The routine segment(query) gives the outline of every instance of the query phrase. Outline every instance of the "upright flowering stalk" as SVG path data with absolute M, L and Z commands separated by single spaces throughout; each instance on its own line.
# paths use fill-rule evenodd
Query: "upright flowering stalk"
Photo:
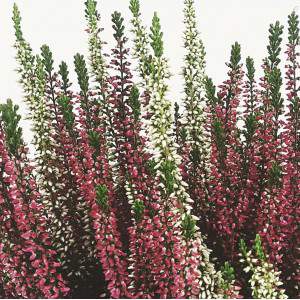
M 6 297 L 23 298 L 60 298 L 68 293 L 69 289 L 66 285 L 59 271 L 61 264 L 57 261 L 57 257 L 56 253 L 53 249 L 51 240 L 46 230 L 46 219 L 43 215 L 41 203 L 41 196 L 37 188 L 36 181 L 32 174 L 33 168 L 27 157 L 27 150 L 22 139 L 21 129 L 17 126 L 20 118 L 17 114 L 17 109 L 10 101 L 6 104 L 1 106 L 0 143 L 0 150 L 1 156 L 0 161 L 1 167 L 0 204 L 1 216 L 0 220 L 2 237 L 0 247 L 0 277 Z
M 133 51 L 135 59 L 138 59 L 138 71 L 141 78 L 145 81 L 146 85 L 149 79 L 150 72 L 149 68 L 149 64 L 151 57 L 150 58 L 149 38 L 145 28 L 142 23 L 140 9 L 140 5 L 139 0 L 130 0 L 130 9 L 132 13 L 132 21 L 131 19 L 132 27 L 132 31 L 134 35 L 134 47 Z
M 288 31 L 289 31 L 288 42 L 286 53 L 287 57 L 286 72 L 286 80 L 287 78 L 286 88 L 288 103 L 286 115 L 286 123 L 283 134 L 283 150 L 284 154 L 283 161 L 283 169 L 282 188 L 278 197 L 279 201 L 279 219 L 281 233 L 284 233 L 284 245 L 281 250 L 283 254 L 283 261 L 281 268 L 284 281 L 289 292 L 289 296 L 293 298 L 299 297 L 299 288 L 300 276 L 297 258 L 299 255 L 299 249 L 296 248 L 300 241 L 300 237 L 298 227 L 300 215 L 299 205 L 300 201 L 300 147 L 299 143 L 300 139 L 300 106 L 299 101 L 300 83 L 299 72 L 300 68 L 299 59 L 299 18 L 294 11 L 289 17 L 288 22 L 289 26 Z
M 241 175 L 242 185 L 239 197 L 239 202 L 247 208 L 247 213 L 245 216 L 244 224 L 242 231 L 243 238 L 249 241 L 254 239 L 256 226 L 255 222 L 256 214 L 259 202 L 256 198 L 258 187 L 258 173 L 257 162 L 259 158 L 257 155 L 257 144 L 259 136 L 258 133 L 258 123 L 260 118 L 259 109 L 259 104 L 258 89 L 256 85 L 254 62 L 252 58 L 247 57 L 246 62 L 246 78 L 244 86 L 243 98 L 244 102 L 244 111 L 242 114 L 242 119 L 244 123 L 244 126 L 241 131 L 242 135 L 242 144 L 241 150 L 242 158 Z
M 61 187 L 59 178 L 62 176 L 58 157 L 54 150 L 56 141 L 53 138 L 53 131 L 51 121 L 51 111 L 47 105 L 47 97 L 45 97 L 46 87 L 46 77 L 43 60 L 39 56 L 34 56 L 30 47 L 24 38 L 21 29 L 21 19 L 19 11 L 16 5 L 14 5 L 13 18 L 15 29 L 16 41 L 15 46 L 17 50 L 17 60 L 19 64 L 18 72 L 21 74 L 21 81 L 25 94 L 25 100 L 28 105 L 35 135 L 34 143 L 36 150 L 36 158 L 38 166 L 38 182 L 43 194 L 43 207 L 49 218 L 51 224 L 50 229 L 54 241 L 54 245 L 59 254 L 65 257 L 68 251 L 67 243 L 72 242 L 72 237 L 66 233 L 70 231 L 68 226 L 69 220 L 66 219 L 67 216 L 61 214 L 62 201 L 65 196 L 65 192 Z M 60 235 L 63 230 L 64 234 Z
M 118 172 L 116 152 L 115 150 L 117 146 L 115 143 L 116 141 L 114 137 L 113 126 L 113 122 L 109 105 L 108 76 L 107 69 L 108 67 L 106 63 L 105 54 L 103 54 L 103 45 L 106 43 L 101 40 L 100 32 L 103 30 L 99 27 L 100 15 L 97 10 L 97 2 L 93 0 L 87 0 L 85 3 L 85 15 L 88 26 L 87 30 L 89 37 L 89 56 L 91 69 L 91 73 L 96 83 L 94 90 L 94 112 L 97 117 L 99 124 L 106 136 L 106 141 L 109 161 L 113 171 L 112 175 L 116 185 L 118 180 L 117 176 Z M 120 196 L 124 196 L 124 191 L 120 191 Z
M 102 53 L 102 48 L 104 43 L 101 39 L 99 35 L 102 30 L 98 25 L 100 20 L 100 16 L 97 10 L 97 2 L 93 0 L 87 0 L 85 3 L 85 16 L 88 23 L 88 27 L 86 31 L 88 32 L 89 38 L 89 53 L 90 57 L 91 70 L 96 82 L 100 85 L 100 88 L 102 88 L 104 84 L 107 74 L 104 55 Z
M 74 174 L 82 196 L 91 209 L 90 214 L 95 232 L 97 255 L 101 263 L 103 272 L 107 283 L 107 288 L 112 298 L 128 297 L 128 284 L 127 263 L 126 254 L 124 253 L 117 221 L 115 205 L 116 194 L 115 195 L 112 171 L 111 167 L 109 163 L 107 145 L 104 133 L 106 128 L 100 125 L 99 115 L 94 112 L 97 111 L 97 99 L 92 92 L 89 91 L 89 79 L 85 62 L 82 55 L 77 54 L 75 57 L 75 67 L 81 92 L 78 97 L 77 106 L 77 115 L 74 121 L 74 126 L 78 136 L 77 152 L 70 152 L 69 161 Z
M 56 182 L 59 183 L 55 208 L 55 213 L 53 222 L 54 228 L 58 221 L 63 222 L 54 233 L 58 246 L 59 252 L 62 254 L 64 263 L 64 270 L 75 291 L 84 287 L 80 286 L 85 284 L 81 279 L 90 275 L 95 272 L 96 259 L 95 254 L 95 240 L 93 236 L 93 229 L 89 215 L 90 209 L 82 197 L 75 178 L 68 163 L 68 147 L 76 147 L 76 144 L 70 144 L 65 126 L 65 122 L 64 117 L 69 117 L 60 111 L 60 106 L 63 101 L 67 101 L 68 95 L 61 97 L 59 82 L 57 78 L 58 74 L 54 72 L 52 54 L 48 46 L 44 45 L 41 49 L 44 68 L 46 79 L 46 87 L 45 94 L 47 107 L 51 122 L 52 129 L 50 133 L 50 137 L 53 145 L 51 150 L 56 161 L 51 163 L 57 168 L 57 173 Z M 67 76 L 64 63 L 60 67 L 60 73 Z M 68 113 L 72 115 L 72 110 Z
M 280 263 L 282 256 L 280 252 L 283 245 L 283 236 L 278 229 L 280 228 L 279 213 L 278 206 L 282 200 L 278 199 L 278 195 L 282 184 L 282 136 L 280 132 L 280 128 L 283 123 L 282 117 L 283 109 L 283 99 L 280 91 L 282 84 L 281 72 L 279 68 L 280 61 L 279 57 L 281 49 L 280 46 L 282 40 L 281 36 L 284 28 L 277 22 L 270 26 L 270 34 L 269 38 L 268 55 L 264 62 L 263 68 L 265 73 L 261 83 L 262 88 L 261 95 L 262 102 L 261 111 L 261 120 L 259 126 L 259 142 L 257 146 L 258 151 L 257 155 L 259 158 L 257 162 L 259 171 L 258 182 L 259 183 L 257 197 L 260 204 L 257 212 L 258 230 L 271 261 Z
M 142 81 L 141 80 L 140 84 L 143 88 L 143 92 L 141 98 L 141 104 L 142 102 L 141 111 L 141 117 L 147 121 L 151 116 L 148 107 L 150 99 L 149 96 L 151 92 L 148 88 L 149 88 L 149 83 L 151 70 L 149 68 L 151 60 L 152 59 L 151 54 L 149 42 L 149 37 L 145 27 L 142 23 L 141 16 L 140 8 L 140 4 L 139 0 L 130 0 L 130 10 L 132 14 L 131 25 L 132 23 L 132 30 L 131 30 L 134 35 L 134 41 L 133 56 L 137 59 L 138 65 L 137 70 Z M 145 131 L 145 135 L 147 135 L 147 126 L 143 126 L 143 131 Z
M 247 266 L 243 268 L 245 273 L 251 273 L 249 282 L 251 289 L 251 294 L 253 298 L 262 299 L 272 299 L 277 298 L 282 299 L 286 299 L 287 297 L 285 293 L 285 290 L 281 288 L 282 283 L 279 278 L 280 272 L 276 271 L 273 265 L 268 261 L 268 257 L 264 253 L 262 246 L 261 240 L 259 235 L 256 235 L 255 241 L 253 246 L 253 250 L 248 251 L 244 240 L 240 240 L 240 262 Z
M 215 88 L 208 81 L 207 88 L 207 94 L 210 98 L 211 108 L 211 136 L 212 141 L 211 162 L 211 174 L 210 191 L 213 214 L 212 226 L 222 238 L 222 246 L 225 253 L 225 257 L 232 259 L 237 255 L 237 243 L 239 236 L 240 228 L 244 225 L 247 206 L 243 203 L 239 203 L 238 198 L 241 187 L 240 177 L 241 179 L 241 159 L 239 151 L 240 145 L 237 124 L 237 108 L 241 99 L 243 73 L 241 64 L 240 45 L 236 43 L 232 46 L 230 62 L 228 65 L 230 69 L 228 73 L 229 77 L 220 87 L 219 93 L 215 97 Z
M 115 174 L 116 192 L 117 198 L 115 202 L 115 206 L 117 210 L 118 219 L 123 238 L 123 243 L 126 249 L 129 242 L 128 229 L 132 224 L 131 220 L 132 220 L 131 210 L 126 195 L 126 187 L 128 183 L 128 178 L 131 174 L 127 172 L 136 172 L 136 170 L 128 170 L 128 161 L 126 155 L 126 153 L 131 145 L 127 142 L 133 133 L 132 129 L 133 121 L 128 103 L 128 101 L 132 86 L 132 75 L 130 71 L 130 64 L 128 60 L 129 48 L 126 48 L 127 39 L 124 35 L 124 30 L 123 19 L 118 11 L 112 14 L 112 19 L 114 31 L 114 36 L 116 43 L 116 47 L 112 49 L 112 59 L 110 64 L 112 72 L 108 82 L 110 87 L 111 87 L 108 99 L 109 111 L 112 126 L 111 130 L 114 134 L 114 149 L 112 149 L 115 157 L 114 168 L 116 172 Z
M 114 36 L 118 46 L 114 48 L 111 63 L 113 76 L 109 80 L 111 92 L 108 100 L 113 127 L 118 170 L 117 178 L 119 187 L 125 186 L 128 203 L 120 202 L 119 196 L 116 200 L 117 210 L 124 211 L 124 205 L 131 204 L 131 213 L 133 220 L 133 224 L 126 224 L 125 220 L 123 215 L 120 224 L 125 230 L 129 229 L 130 241 L 132 278 L 130 288 L 134 296 L 146 298 L 176 296 L 183 285 L 183 278 L 180 279 L 182 286 L 177 283 L 172 284 L 173 273 L 175 268 L 171 261 L 174 256 L 170 253 L 166 253 L 172 242 L 181 245 L 173 238 L 177 232 L 170 233 L 170 226 L 176 231 L 176 219 L 170 214 L 166 220 L 161 220 L 163 214 L 159 201 L 159 193 L 155 179 L 150 177 L 148 164 L 150 156 L 145 151 L 145 141 L 140 135 L 141 131 L 139 95 L 137 89 L 133 86 L 131 81 L 130 64 L 127 59 L 129 49 L 125 48 L 127 39 L 124 35 L 123 17 L 116 11 L 112 16 L 113 26 L 115 31 Z
M 201 293 L 202 297 L 210 297 L 215 291 L 213 287 L 216 276 L 213 266 L 209 261 L 209 252 L 203 242 L 195 223 L 195 217 L 190 214 L 191 207 L 189 204 L 193 202 L 185 190 L 186 183 L 182 179 L 179 168 L 180 162 L 175 143 L 173 139 L 173 126 L 170 100 L 166 100 L 166 93 L 168 88 L 166 81 L 169 77 L 169 73 L 166 60 L 163 56 L 163 45 L 162 36 L 159 19 L 155 13 L 152 22 L 151 33 L 150 38 L 153 51 L 153 57 L 148 67 L 150 71 L 149 82 L 145 81 L 146 89 L 149 93 L 150 101 L 147 109 L 151 117 L 147 126 L 150 136 L 150 146 L 153 149 L 156 173 L 157 178 L 160 182 L 159 186 L 161 195 L 161 200 L 169 216 L 175 217 L 179 212 L 180 219 L 176 218 L 179 222 L 178 233 L 178 237 L 173 237 L 181 241 L 182 253 L 184 253 L 184 258 L 178 266 L 173 276 L 177 273 L 177 277 L 183 270 L 184 284 L 184 295 L 187 297 L 192 297 Z M 176 255 L 179 245 L 171 248 L 173 255 Z M 176 286 L 176 289 L 180 288 L 181 284 Z M 207 280 L 209 284 L 204 283 Z M 144 60 L 141 56 L 140 60 Z M 181 283 L 177 280 L 175 282 Z
M 185 30 L 184 35 L 184 45 L 186 50 L 185 61 L 185 65 L 183 69 L 184 83 L 184 92 L 185 96 L 183 102 L 185 110 L 183 114 L 182 127 L 184 127 L 185 137 L 184 145 L 179 145 L 184 148 L 183 153 L 183 179 L 187 182 L 189 194 L 194 201 L 194 209 L 193 213 L 201 219 L 205 219 L 206 216 L 208 196 L 208 177 L 209 147 L 207 137 L 204 126 L 206 117 L 204 112 L 205 108 L 204 88 L 205 66 L 205 53 L 204 46 L 196 26 L 196 18 L 193 0 L 185 0 L 184 17 Z
M 34 55 L 28 42 L 24 38 L 21 28 L 21 18 L 19 10 L 16 4 L 14 4 L 13 11 L 13 18 L 16 40 L 14 45 L 17 51 L 16 59 L 19 64 L 19 68 L 17 70 L 20 75 L 20 82 L 24 90 L 26 102 L 30 111 L 30 117 L 33 122 L 33 130 L 35 134 L 34 143 L 36 147 L 38 162 L 44 163 L 48 154 L 47 151 L 50 143 L 49 138 L 48 114 L 46 107 L 45 100 L 43 96 L 44 94 L 45 82 L 42 63 L 40 58 L 35 56 Z

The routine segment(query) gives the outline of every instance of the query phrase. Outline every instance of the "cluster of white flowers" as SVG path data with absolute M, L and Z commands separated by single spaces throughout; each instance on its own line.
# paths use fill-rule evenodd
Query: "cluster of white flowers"
M 281 271 L 276 271 L 273 264 L 269 262 L 268 257 L 263 252 L 259 235 L 257 235 L 254 246 L 255 250 L 254 252 L 251 248 L 248 252 L 245 246 L 241 247 L 240 262 L 246 265 L 244 268 L 244 273 L 250 273 L 251 277 L 249 281 L 252 292 L 252 297 L 260 299 L 288 299 L 287 295 L 285 294 L 285 290 L 280 287 L 284 284 L 280 281 L 280 277 Z

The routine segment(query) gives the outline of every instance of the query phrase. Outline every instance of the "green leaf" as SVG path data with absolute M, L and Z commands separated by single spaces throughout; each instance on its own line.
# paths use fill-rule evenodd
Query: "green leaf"
M 162 38 L 163 34 L 161 31 L 160 19 L 159 18 L 157 15 L 157 13 L 155 11 L 152 21 L 152 25 L 150 29 L 151 31 L 150 37 L 151 41 L 151 45 L 154 52 L 155 56 L 159 58 L 160 57 L 163 55 L 163 42 Z
M 74 61 L 75 69 L 77 75 L 78 83 L 83 94 L 83 95 L 87 95 L 89 88 L 89 79 L 88 72 L 85 61 L 84 56 L 77 53 L 74 57 Z
M 12 155 L 16 156 L 19 154 L 18 152 L 21 146 L 24 144 L 22 136 L 22 130 L 19 126 L 19 121 L 21 120 L 21 116 L 18 113 L 18 109 L 19 109 L 18 105 L 13 105 L 12 99 L 11 101 L 9 98 L 5 104 L 0 104 L 0 118 L 3 124 L 3 126 L 6 137 L 7 146 L 9 150 Z
M 45 45 L 44 44 L 41 48 L 41 50 L 42 62 L 45 68 L 45 70 L 49 75 L 53 70 L 53 56 L 51 51 L 50 50 L 49 46 Z
M 62 81 L 62 87 L 66 95 L 67 91 L 71 84 L 69 82 L 69 77 L 68 79 L 69 73 L 67 64 L 66 64 L 63 60 L 59 66 L 59 72 L 58 72 L 61 77 Z
M 112 15 L 113 28 L 115 32 L 113 35 L 114 37 L 117 41 L 121 39 L 122 38 L 124 34 L 124 30 L 125 28 L 123 24 L 124 20 L 124 18 L 122 17 L 120 12 L 115 11 Z
M 143 202 L 139 200 L 134 200 L 132 208 L 133 208 L 134 216 L 135 219 L 137 223 L 141 221 L 143 216 L 145 207 Z
M 96 201 L 99 206 L 106 212 L 107 212 L 109 208 L 108 199 L 108 190 L 106 186 L 107 185 L 97 185 L 96 188 Z
M 183 218 L 182 223 L 183 235 L 189 240 L 193 238 L 196 232 L 196 222 L 192 217 L 190 214 L 185 214 Z
M 132 109 L 135 121 L 136 122 L 138 121 L 141 113 L 141 104 L 139 100 L 140 94 L 139 95 L 139 90 L 136 85 L 133 85 L 131 89 L 131 91 L 129 97 L 129 104 Z

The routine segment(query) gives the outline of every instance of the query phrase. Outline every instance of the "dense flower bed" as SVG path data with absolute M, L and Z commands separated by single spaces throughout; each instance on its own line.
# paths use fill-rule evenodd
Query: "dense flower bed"
M 206 75 L 205 49 L 198 30 L 193 0 L 184 0 L 184 34 L 183 99 L 176 104 L 168 98 L 170 72 L 164 49 L 163 35 L 158 14 L 154 14 L 150 31 L 143 25 L 139 0 L 130 0 L 133 49 L 128 48 L 128 39 L 122 15 L 118 11 L 112 14 L 115 45 L 108 55 L 103 49 L 99 14 L 94 0 L 86 0 L 85 5 L 89 54 L 89 64 L 81 54 L 74 55 L 74 65 L 78 80 L 79 92 L 73 89 L 69 80 L 68 66 L 63 61 L 55 71 L 51 50 L 44 44 L 39 54 L 34 53 L 22 33 L 20 12 L 15 4 L 13 12 L 16 56 L 18 72 L 34 133 L 34 160 L 30 157 L 19 123 L 18 107 L 10 99 L 0 107 L 0 297 L 5 298 L 206 298 L 278 298 L 299 297 L 300 145 L 300 105 L 299 18 L 294 12 L 288 17 L 288 42 L 282 47 L 283 26 L 277 22 L 270 26 L 267 53 L 262 65 L 263 76 L 257 80 L 253 59 L 248 56 L 243 64 L 240 44 L 232 44 L 227 77 L 218 88 Z M 285 62 L 280 62 L 281 51 L 285 51 Z M 138 68 L 132 69 L 133 60 Z

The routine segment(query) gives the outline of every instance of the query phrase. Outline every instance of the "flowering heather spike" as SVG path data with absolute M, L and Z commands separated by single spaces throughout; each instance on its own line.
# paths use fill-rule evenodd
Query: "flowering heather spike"
M 151 91 L 150 98 L 149 109 L 151 117 L 149 125 L 150 145 L 154 151 L 154 156 L 156 164 L 157 176 L 160 182 L 161 197 L 164 204 L 171 209 L 170 213 L 180 212 L 182 221 L 185 216 L 189 216 L 191 208 L 190 203 L 193 202 L 185 190 L 186 184 L 182 179 L 179 168 L 181 160 L 177 153 L 176 145 L 173 139 L 173 124 L 170 101 L 166 99 L 166 94 L 168 87 L 165 80 L 170 76 L 166 60 L 163 56 L 163 46 L 162 35 L 160 27 L 159 19 L 155 13 L 153 19 L 150 38 L 151 38 L 154 56 L 150 66 L 151 71 L 149 85 L 146 89 Z M 203 242 L 199 231 L 197 230 L 195 234 L 195 238 L 191 240 L 186 239 L 183 243 L 186 262 L 188 268 L 185 268 L 184 275 L 185 278 L 191 278 L 186 283 L 185 292 L 187 296 L 193 296 L 201 293 L 202 297 L 210 297 L 214 292 L 214 282 L 218 276 L 215 272 L 213 266 L 209 261 L 209 252 Z M 204 284 L 207 279 L 211 284 Z M 183 230 L 181 222 L 180 230 Z M 191 216 L 193 220 L 196 217 Z
M 147 82 L 149 75 L 150 75 L 149 70 L 149 60 L 150 56 L 149 41 L 148 36 L 146 32 L 146 28 L 142 24 L 140 9 L 140 4 L 139 0 L 130 0 L 130 8 L 133 17 L 131 21 L 133 27 L 132 31 L 135 37 L 134 40 L 134 55 L 138 60 L 138 68 L 139 74 L 142 79 Z
M 72 105 L 68 95 L 61 96 L 59 90 L 59 83 L 57 79 L 57 74 L 53 72 L 53 65 L 52 54 L 48 46 L 41 46 L 44 67 L 47 75 L 46 97 L 48 110 L 50 114 L 52 127 L 51 138 L 53 140 L 52 155 L 55 160 L 55 164 L 57 172 L 57 183 L 58 183 L 56 208 L 60 207 L 60 213 L 56 213 L 53 222 L 53 228 L 58 220 L 63 224 L 58 227 L 59 236 L 55 236 L 59 250 L 59 254 L 64 258 L 64 263 L 63 268 L 74 288 L 75 295 L 82 287 L 86 282 L 82 282 L 82 278 L 93 276 L 96 270 L 97 264 L 95 253 L 95 242 L 92 221 L 89 217 L 90 208 L 84 200 L 80 192 L 76 179 L 68 162 L 68 155 L 71 147 L 78 146 L 70 139 L 69 132 L 65 132 L 65 125 L 70 131 L 70 124 L 74 125 L 75 118 L 72 112 Z M 88 92 L 84 90 L 88 85 L 85 73 L 84 63 L 79 67 L 81 71 L 80 85 L 82 88 L 82 92 L 85 96 Z M 67 81 L 66 65 L 64 66 L 63 79 Z
M 160 31 L 160 25 L 159 20 L 156 14 L 154 14 L 151 30 L 152 34 L 150 35 L 155 56 L 151 64 L 152 71 L 148 89 L 152 91 L 150 97 L 149 109 L 152 116 L 149 125 L 150 140 L 153 148 L 157 150 L 155 157 L 158 168 L 158 176 L 161 178 L 163 186 L 163 195 L 167 202 L 169 197 L 176 195 L 178 198 L 178 205 L 182 206 L 184 201 L 188 212 L 190 209 L 189 202 L 192 202 L 185 190 L 184 184 L 181 180 L 182 178 L 178 166 L 180 163 L 180 158 L 177 154 L 174 142 L 172 139 L 173 131 L 173 126 L 171 108 L 171 102 L 165 98 L 168 87 L 165 81 L 170 76 L 166 60 L 162 55 L 163 47 L 162 34 Z M 177 190 L 175 194 L 174 184 Z
M 128 100 L 132 85 L 132 75 L 129 69 L 130 64 L 127 59 L 129 53 L 129 49 L 125 47 L 127 39 L 124 35 L 124 27 L 123 22 L 124 20 L 120 13 L 115 11 L 112 15 L 112 20 L 116 45 L 112 50 L 112 59 L 110 64 L 112 71 L 112 75 L 108 81 L 111 91 L 108 97 L 108 107 L 112 126 L 110 129 L 114 134 L 112 147 L 110 147 L 110 152 L 113 158 L 111 162 L 114 167 L 113 168 L 116 193 L 117 198 L 114 204 L 115 205 L 123 246 L 128 249 L 129 238 L 128 233 L 128 229 L 132 224 L 132 218 L 130 206 L 127 199 L 125 186 L 127 181 L 126 174 L 126 147 L 130 147 L 126 142 L 126 137 L 131 134 L 131 129 L 127 130 L 130 121 L 128 114 Z
M 16 137 L 20 142 L 11 154 L 8 152 L 6 146 L 6 139 L 11 140 L 15 139 L 12 135 L 19 132 L 18 121 L 17 109 L 9 102 L 1 107 L 0 130 L 0 151 L 1 155 L 0 160 L 1 169 L 0 178 L 0 206 L 1 214 L 0 221 L 2 236 L 0 247 L 0 280 L 6 297 L 11 298 L 60 298 L 68 293 L 69 289 L 66 286 L 64 281 L 58 271 L 60 264 L 56 259 L 56 252 L 53 250 L 51 241 L 47 232 L 46 220 L 42 213 L 40 195 L 38 191 L 35 179 L 32 174 L 33 168 L 27 157 L 27 150 L 20 137 Z
M 185 0 L 184 17 L 185 30 L 184 33 L 184 45 L 186 50 L 185 59 L 185 65 L 183 69 L 184 83 L 184 89 L 185 95 L 183 101 L 185 110 L 183 116 L 182 125 L 186 134 L 183 153 L 183 178 L 188 184 L 188 191 L 191 197 L 195 201 L 193 213 L 200 218 L 206 214 L 208 198 L 208 177 L 209 147 L 207 133 L 204 126 L 206 115 L 204 111 L 206 106 L 204 95 L 205 59 L 205 53 L 204 46 L 199 33 L 196 27 L 196 18 L 193 0 Z
M 241 136 L 242 141 L 241 150 L 242 161 L 241 170 L 241 174 L 242 186 L 239 197 L 239 203 L 242 203 L 248 213 L 244 215 L 243 225 L 240 230 L 243 237 L 249 241 L 254 239 L 256 224 L 254 221 L 256 217 L 256 213 L 259 202 L 256 198 L 256 192 L 258 188 L 258 175 L 256 151 L 257 150 L 256 146 L 259 137 L 257 132 L 259 119 L 259 107 L 258 91 L 255 79 L 255 73 L 254 62 L 252 58 L 248 57 L 246 59 L 246 78 L 243 88 L 244 111 L 242 114 L 242 120 L 244 125 L 241 131 L 242 135 Z
M 107 67 L 105 57 L 106 56 L 103 52 L 103 45 L 106 43 L 101 40 L 100 33 L 103 29 L 99 27 L 100 16 L 97 10 L 97 2 L 93 0 L 87 0 L 85 3 L 86 8 L 85 13 L 86 19 L 88 23 L 88 27 L 87 31 L 89 35 L 89 58 L 93 76 L 97 84 L 96 89 L 97 94 L 96 103 L 94 110 L 94 114 L 98 116 L 99 126 L 107 128 L 109 137 L 107 141 L 108 144 L 113 143 L 113 132 L 110 131 L 111 120 L 110 118 L 107 100 L 107 76 L 108 78 Z
M 71 168 L 81 192 L 82 197 L 90 208 L 90 215 L 92 219 L 96 242 L 97 256 L 101 262 L 102 268 L 107 284 L 107 288 L 112 298 L 122 298 L 128 296 L 128 284 L 127 263 L 119 233 L 115 211 L 113 207 L 115 196 L 113 190 L 113 182 L 111 179 L 111 172 L 105 148 L 106 143 L 101 141 L 104 136 L 100 130 L 99 138 L 101 137 L 97 152 L 90 143 L 88 133 L 84 127 L 75 126 L 75 131 L 77 131 L 79 137 L 77 147 L 73 150 L 69 151 L 68 158 Z M 86 124 L 85 116 L 82 110 L 81 110 L 76 121 L 82 124 Z M 103 284 L 99 281 L 99 287 Z M 107 190 L 107 195 L 103 192 Z M 106 185 L 106 189 L 102 188 Z
M 245 243 L 242 239 L 240 242 L 240 262 L 247 265 L 243 268 L 245 273 L 250 273 L 251 276 L 249 282 L 251 287 L 252 293 L 252 297 L 260 299 L 272 299 L 276 298 L 283 299 L 287 299 L 285 292 L 285 290 L 280 287 L 283 283 L 279 280 L 280 272 L 276 271 L 273 265 L 268 262 L 268 256 L 266 256 L 263 250 L 261 240 L 259 235 L 256 235 L 255 241 L 253 246 L 253 250 L 248 251 Z
M 128 287 L 127 260 L 123 245 L 120 236 L 118 225 L 118 220 L 116 216 L 117 210 L 115 209 L 116 201 L 115 185 L 113 179 L 115 179 L 111 169 L 108 145 L 109 145 L 106 133 L 109 129 L 108 126 L 110 119 L 102 120 L 103 116 L 98 112 L 100 111 L 98 95 L 89 90 L 88 75 L 83 56 L 75 55 L 75 66 L 81 91 L 72 104 L 77 108 L 73 127 L 68 129 L 69 136 L 74 146 L 68 149 L 67 155 L 69 164 L 75 177 L 80 193 L 86 204 L 90 209 L 86 216 L 91 216 L 96 242 L 96 254 L 101 264 L 107 287 L 103 287 L 104 280 L 99 279 L 98 286 L 106 289 L 112 298 L 128 297 Z M 106 189 L 107 195 L 103 194 Z M 62 105 L 60 109 L 64 109 Z M 65 110 L 62 114 L 66 114 Z
M 51 110 L 48 110 L 47 99 L 45 96 L 46 88 L 46 73 L 43 62 L 47 62 L 48 69 L 52 67 L 52 59 L 49 55 L 49 49 L 45 48 L 43 60 L 38 56 L 34 56 L 28 43 L 25 41 L 20 32 L 20 15 L 16 5 L 14 8 L 14 14 L 13 19 L 16 30 L 16 42 L 15 46 L 17 50 L 17 60 L 20 65 L 18 72 L 21 74 L 21 81 L 25 94 L 25 100 L 28 105 L 30 112 L 30 118 L 33 124 L 33 130 L 35 134 L 36 158 L 38 166 L 38 179 L 43 195 L 42 199 L 43 203 L 43 208 L 51 223 L 51 232 L 57 236 L 54 239 L 54 245 L 60 254 L 68 251 L 64 241 L 70 242 L 64 234 L 60 235 L 63 231 L 64 233 L 68 231 L 68 223 L 61 214 L 61 209 L 59 199 L 65 196 L 65 192 L 60 188 L 59 171 L 60 164 L 53 150 L 54 149 L 53 140 L 51 136 L 52 132 L 51 123 Z M 63 241 L 60 239 L 64 239 L 63 243 L 58 245 L 58 240 Z
M 229 78 L 220 86 L 220 90 L 217 95 L 218 99 L 214 96 L 215 88 L 210 80 L 206 81 L 207 91 L 207 95 L 212 99 L 209 99 L 211 115 L 211 136 L 212 140 L 211 163 L 210 201 L 212 202 L 212 212 L 213 216 L 212 227 L 222 238 L 222 248 L 227 259 L 233 260 L 237 254 L 237 242 L 240 230 L 243 225 L 247 209 L 246 205 L 238 202 L 239 195 L 241 187 L 240 171 L 241 165 L 241 159 L 239 151 L 240 144 L 237 126 L 237 108 L 241 99 L 243 73 L 240 61 L 240 45 L 236 42 L 232 47 L 230 61 L 228 64 L 229 70 L 228 74 Z
M 280 47 L 282 39 L 283 26 L 277 22 L 270 26 L 269 32 L 270 32 L 268 49 L 268 56 L 263 63 L 264 76 L 261 80 L 261 97 L 262 101 L 261 110 L 261 118 L 258 130 L 259 140 L 256 146 L 257 151 L 258 179 L 258 187 L 257 198 L 260 204 L 257 213 L 257 222 L 258 226 L 257 231 L 261 236 L 263 243 L 272 263 L 281 263 L 282 259 L 280 252 L 284 245 L 282 240 L 285 235 L 278 232 L 279 212 L 279 206 L 283 199 L 279 199 L 278 197 L 282 183 L 282 135 L 279 128 L 285 123 L 282 119 L 283 103 L 280 90 L 282 85 L 281 72 L 279 68 L 280 61 L 279 57 L 281 49 Z
M 40 58 L 33 55 L 32 50 L 28 42 L 24 39 L 21 27 L 21 20 L 20 13 L 16 4 L 14 4 L 13 13 L 13 21 L 14 23 L 16 40 L 14 45 L 17 51 L 16 59 L 19 64 L 19 68 L 17 70 L 20 75 L 20 82 L 22 85 L 25 95 L 25 101 L 27 104 L 30 111 L 30 118 L 33 123 L 33 130 L 35 134 L 34 141 L 37 153 L 37 159 L 40 164 L 45 166 L 46 164 L 47 151 L 50 143 L 49 138 L 49 129 L 48 122 L 49 118 L 45 102 L 43 96 L 44 95 L 45 81 L 43 67 Z
M 100 89 L 102 89 L 104 85 L 105 80 L 107 76 L 106 65 L 104 57 L 102 53 L 102 48 L 104 43 L 101 39 L 99 35 L 102 30 L 98 24 L 100 20 L 100 16 L 97 10 L 97 2 L 94 0 L 87 0 L 85 3 L 85 15 L 88 25 L 87 31 L 89 36 L 89 57 L 93 75 L 96 81 L 100 85 Z
M 122 35 L 114 34 L 118 45 L 113 50 L 111 65 L 113 70 L 113 75 L 109 81 L 112 89 L 109 101 L 116 147 L 115 150 L 118 163 L 118 189 L 123 186 L 126 190 L 127 204 L 119 205 L 118 210 L 122 211 L 130 202 L 132 211 L 127 213 L 127 219 L 131 214 L 133 218 L 133 224 L 127 224 L 126 215 L 121 216 L 121 226 L 129 227 L 130 241 L 132 277 L 130 289 L 135 297 L 148 297 L 152 298 L 156 295 L 161 297 L 169 295 L 169 288 L 168 278 L 172 278 L 173 274 L 170 257 L 156 256 L 157 251 L 163 251 L 167 242 L 171 242 L 173 235 L 167 238 L 166 233 L 170 234 L 169 229 L 164 225 L 166 221 L 160 220 L 160 205 L 157 200 L 159 196 L 156 183 L 149 175 L 146 164 L 150 157 L 145 150 L 145 140 L 140 136 L 141 124 L 139 117 L 140 113 L 139 93 L 136 87 L 131 82 L 130 64 L 127 59 L 129 50 L 125 48 L 126 38 Z M 117 33 L 123 27 L 120 15 L 114 12 L 113 16 L 114 28 Z M 171 218 L 167 222 L 173 225 L 177 222 Z M 149 242 L 149 236 L 153 234 L 153 240 Z M 155 223 L 153 217 L 157 218 Z M 163 275 L 160 270 L 164 270 Z

